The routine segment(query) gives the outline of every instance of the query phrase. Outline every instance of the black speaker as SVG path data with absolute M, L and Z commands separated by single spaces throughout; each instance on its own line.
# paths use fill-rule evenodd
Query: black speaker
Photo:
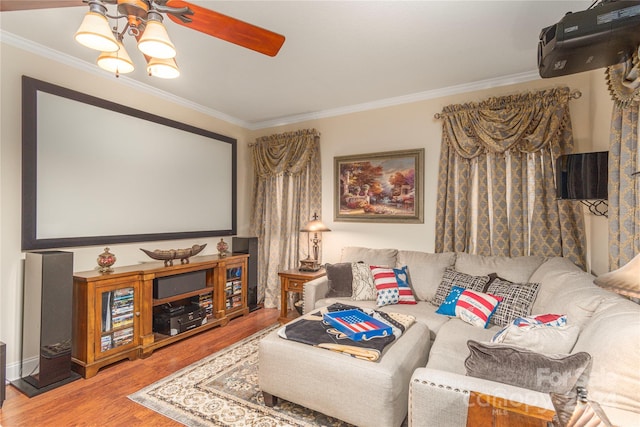
M 23 292 L 23 310 L 20 378 L 12 384 L 30 397 L 80 378 L 71 369 L 72 316 L 73 300 L 73 253 L 60 251 L 46 251 L 26 253 Z M 29 366 L 38 363 L 35 367 Z
M 157 299 L 161 299 L 205 288 L 206 286 L 206 271 L 204 270 L 178 274 L 171 276 L 155 278 L 153 281 L 153 298 Z
M 258 283 L 257 276 L 258 254 L 258 237 L 233 237 L 232 242 L 232 250 L 236 253 L 240 253 L 249 254 L 248 263 L 248 273 L 247 277 L 248 289 L 248 305 L 250 311 L 254 311 L 260 308 L 258 304 Z

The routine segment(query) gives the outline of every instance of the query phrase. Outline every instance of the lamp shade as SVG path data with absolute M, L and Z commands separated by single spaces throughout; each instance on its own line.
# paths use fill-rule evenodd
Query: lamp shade
M 180 73 L 179 69 L 175 60 L 173 59 L 165 59 L 155 58 L 151 57 L 147 65 L 147 71 L 150 76 L 166 79 L 170 79 L 179 77 Z
M 175 47 L 169 38 L 167 31 L 161 21 L 150 19 L 147 23 L 144 32 L 138 42 L 138 47 L 141 52 L 153 58 L 166 59 L 172 58 L 176 56 L 176 52 Z
M 620 294 L 635 298 L 640 298 L 640 254 L 637 254 L 634 258 L 625 265 L 616 270 L 604 274 L 597 277 L 594 281 L 598 286 Z
M 319 220 L 315 219 L 309 222 L 299 231 L 304 232 L 326 232 L 331 231 L 330 229 Z
M 80 26 L 76 32 L 74 37 L 77 42 L 89 48 L 104 52 L 116 52 L 119 48 L 118 43 L 111 30 L 107 19 L 104 15 L 96 12 L 90 11 L 85 16 Z
M 118 41 L 120 48 L 117 52 L 104 52 L 97 58 L 97 65 L 104 70 L 117 74 L 124 74 L 132 72 L 134 69 L 134 65 L 122 43 Z

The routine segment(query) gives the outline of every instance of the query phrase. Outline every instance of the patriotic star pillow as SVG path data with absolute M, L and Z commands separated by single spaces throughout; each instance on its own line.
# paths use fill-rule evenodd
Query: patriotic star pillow
M 450 316 L 456 316 L 455 310 L 457 302 L 460 296 L 465 289 L 465 288 L 457 286 L 453 286 L 450 292 L 447 296 L 444 301 L 439 307 L 435 313 Z
M 398 269 L 375 266 L 370 266 L 377 292 L 377 298 L 376 302 L 378 307 L 394 304 L 416 304 L 416 301 L 408 281 L 407 266 Z

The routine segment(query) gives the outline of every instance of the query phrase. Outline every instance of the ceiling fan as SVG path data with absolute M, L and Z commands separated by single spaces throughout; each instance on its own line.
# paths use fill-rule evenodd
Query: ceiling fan
M 138 39 L 148 21 L 155 19 L 162 21 L 161 14 L 165 14 L 169 19 L 177 24 L 269 56 L 276 56 L 285 40 L 284 36 L 226 15 L 180 0 L 10 0 L 1 0 L 0 5 L 0 12 L 18 10 L 43 9 L 87 5 L 91 8 L 97 5 L 103 7 L 106 11 L 106 5 L 117 5 L 119 17 L 127 17 L 129 33 Z

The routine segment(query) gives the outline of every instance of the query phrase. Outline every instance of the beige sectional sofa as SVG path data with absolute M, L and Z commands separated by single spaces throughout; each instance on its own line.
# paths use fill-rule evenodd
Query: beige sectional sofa
M 571 353 L 586 352 L 591 355 L 592 365 L 587 386 L 590 399 L 598 402 L 615 426 L 640 426 L 640 306 L 616 294 L 603 290 L 593 283 L 593 277 L 562 257 L 547 258 L 532 256 L 511 258 L 470 255 L 463 253 L 446 253 L 436 254 L 403 250 L 348 247 L 342 250 L 341 262 L 364 262 L 368 264 L 396 267 L 407 266 L 411 285 L 418 303 L 414 305 L 386 305 L 379 310 L 409 314 L 427 326 L 430 332 L 431 344 L 426 365 L 415 370 L 410 381 L 408 404 L 409 426 L 466 426 L 470 392 L 478 392 L 541 408 L 554 409 L 548 394 L 466 375 L 465 360 L 469 354 L 467 340 L 488 342 L 502 327 L 493 325 L 485 329 L 470 325 L 457 318 L 436 314 L 437 307 L 431 303 L 446 268 L 451 267 L 460 272 L 475 276 L 495 273 L 500 277 L 515 283 L 541 283 L 530 314 L 565 314 L 569 325 L 579 325 L 580 333 Z M 367 308 L 376 308 L 376 301 L 354 301 L 349 297 L 325 298 L 330 285 L 326 276 L 307 283 L 304 288 L 304 312 L 339 302 Z

